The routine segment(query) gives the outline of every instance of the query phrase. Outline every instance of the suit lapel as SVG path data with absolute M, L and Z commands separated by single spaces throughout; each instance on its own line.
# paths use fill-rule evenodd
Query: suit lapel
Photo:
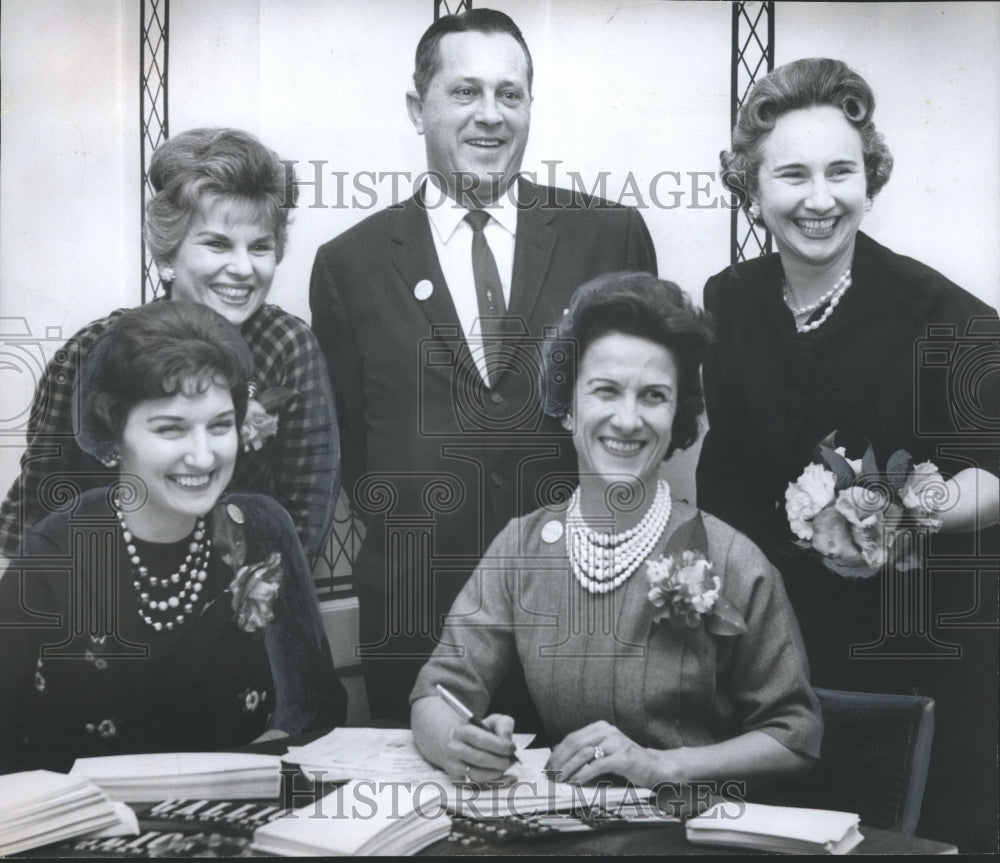
M 543 209 L 540 204 L 541 199 L 539 189 L 526 181 L 518 179 L 518 216 L 511 282 L 511 295 L 502 341 L 508 345 L 514 345 L 532 332 L 529 322 L 539 299 L 545 279 L 549 269 L 558 234 L 552 223 L 555 217 L 555 211 Z M 502 363 L 493 386 L 496 386 L 509 369 L 508 364 Z
M 452 299 L 438 260 L 429 221 L 417 194 L 401 206 L 393 231 L 393 263 L 406 288 L 408 302 L 416 303 L 432 326 L 446 325 L 456 337 L 463 355 L 469 352 Z M 540 297 L 542 288 L 550 266 L 558 233 L 554 227 L 555 212 L 540 207 L 541 191 L 527 181 L 519 180 L 518 192 L 519 208 L 508 317 L 524 324 L 512 325 L 509 337 L 503 341 L 518 341 L 523 334 Z M 432 287 L 431 295 L 420 301 L 414 292 L 418 284 L 428 280 Z M 445 335 L 449 342 L 455 336 Z
M 407 301 L 416 305 L 432 325 L 453 325 L 461 330 L 458 316 L 438 260 L 429 222 L 418 195 L 403 203 L 395 223 L 392 236 L 393 244 L 393 263 L 403 282 L 407 295 Z M 415 292 L 419 284 L 430 282 L 430 295 L 421 300 Z
M 541 293 L 550 265 L 558 233 L 553 225 L 557 211 L 541 207 L 542 192 L 535 186 L 523 180 L 518 180 L 519 208 L 509 308 L 508 314 L 527 322 L 534 310 Z
M 403 204 L 394 225 L 392 236 L 393 265 L 402 279 L 405 295 L 402 302 L 415 304 L 428 321 L 426 334 L 442 341 L 453 351 L 457 369 L 476 369 L 447 284 L 438 259 L 429 221 L 418 194 Z M 417 294 L 418 284 L 422 289 L 423 300 Z M 426 296 L 426 283 L 430 284 L 431 292 Z

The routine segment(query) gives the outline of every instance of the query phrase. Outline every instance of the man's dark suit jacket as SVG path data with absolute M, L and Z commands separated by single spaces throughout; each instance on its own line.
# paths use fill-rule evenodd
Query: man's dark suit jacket
M 385 594 L 403 616 L 389 627 L 410 632 L 433 610 L 432 630 L 440 632 L 441 617 L 505 522 L 571 490 L 576 482 L 576 457 L 570 438 L 556 421 L 542 415 L 538 395 L 539 347 L 547 326 L 559 320 L 575 288 L 599 274 L 621 270 L 656 271 L 655 251 L 639 212 L 563 190 L 535 186 L 522 180 L 518 187 L 519 210 L 503 371 L 490 389 L 485 386 L 473 362 L 437 257 L 428 218 L 419 196 L 375 214 L 318 249 L 310 282 L 312 327 L 326 355 L 338 400 L 344 486 L 368 530 L 353 571 L 357 586 Z M 417 587 L 426 574 L 432 597 Z

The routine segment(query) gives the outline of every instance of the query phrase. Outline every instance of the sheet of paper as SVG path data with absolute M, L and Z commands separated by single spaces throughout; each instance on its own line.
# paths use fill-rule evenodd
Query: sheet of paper
M 525 747 L 535 738 L 532 734 L 514 734 L 520 763 L 514 763 L 501 781 L 482 785 L 455 781 L 425 760 L 418 750 L 408 729 L 340 728 L 304 747 L 290 747 L 283 760 L 300 765 L 300 771 L 312 779 L 321 778 L 326 781 L 357 780 L 405 783 L 410 789 L 422 783 L 425 796 L 436 793 L 452 813 L 469 817 L 499 817 L 568 810 L 573 808 L 599 806 L 610 809 L 621 805 L 648 800 L 652 793 L 647 789 L 606 784 L 596 787 L 586 787 L 553 781 L 544 769 L 552 750 L 543 748 L 529 749 Z

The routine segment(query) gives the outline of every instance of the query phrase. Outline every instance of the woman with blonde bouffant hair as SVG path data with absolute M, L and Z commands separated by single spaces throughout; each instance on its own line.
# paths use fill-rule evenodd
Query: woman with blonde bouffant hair
M 274 152 L 248 133 L 238 129 L 197 128 L 169 138 L 155 150 L 150 165 L 150 180 L 155 191 L 146 209 L 146 244 L 157 265 L 167 299 L 187 299 L 213 308 L 239 330 L 253 355 L 250 402 L 232 487 L 272 494 L 290 513 L 307 553 L 318 553 L 328 538 L 340 483 L 339 434 L 325 360 L 308 325 L 267 300 L 276 270 L 286 250 L 289 216 L 297 195 L 293 174 Z M 82 328 L 56 353 L 35 392 L 21 471 L 0 511 L 0 553 L 15 554 L 22 532 L 49 513 L 46 476 L 70 475 L 81 490 L 104 483 L 109 469 L 73 445 L 70 413 L 74 379 L 91 346 L 124 312 L 122 308 Z M 58 454 L 53 456 L 52 440 L 59 440 Z

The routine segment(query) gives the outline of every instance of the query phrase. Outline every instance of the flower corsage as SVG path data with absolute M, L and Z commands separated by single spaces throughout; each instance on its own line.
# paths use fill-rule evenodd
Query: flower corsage
M 228 588 L 232 596 L 231 603 L 237 627 L 248 633 L 253 633 L 263 628 L 274 619 L 274 603 L 277 598 L 284 575 L 281 554 L 275 551 L 262 561 L 250 564 L 244 564 L 247 551 L 246 541 L 242 526 L 244 518 L 242 511 L 234 504 L 217 504 L 213 517 L 213 545 L 223 561 L 236 573 Z
M 721 595 L 721 579 L 712 573 L 712 565 L 703 549 L 707 549 L 707 537 L 702 519 L 699 514 L 678 529 L 669 541 L 663 555 L 659 559 L 646 561 L 646 574 L 650 587 L 648 599 L 656 607 L 652 619 L 654 623 L 663 620 L 677 630 L 696 630 L 702 627 L 709 633 L 716 635 L 737 635 L 748 631 L 742 614 L 727 598 Z
M 272 387 L 257 395 L 255 385 L 251 382 L 245 419 L 240 432 L 241 443 L 245 452 L 260 450 L 267 440 L 277 434 L 279 422 L 278 413 L 291 397 L 297 394 L 294 390 L 283 387 Z
M 844 447 L 834 447 L 834 433 L 818 444 L 815 459 L 786 490 L 786 512 L 790 528 L 797 538 L 794 545 L 818 554 L 827 568 L 845 577 L 868 578 L 889 562 L 900 570 L 915 569 L 919 562 L 910 543 L 897 543 L 898 536 L 906 529 L 924 529 L 932 533 L 938 530 L 941 523 L 938 514 L 948 494 L 945 482 L 934 464 L 930 461 L 915 465 L 908 451 L 896 450 L 881 469 L 870 444 L 861 460 L 847 459 Z
M 239 628 L 246 632 L 251 633 L 263 628 L 274 619 L 273 606 L 278 594 L 283 576 L 282 560 L 279 552 L 272 552 L 264 561 L 240 567 L 229 587 L 232 592 L 232 605 Z

